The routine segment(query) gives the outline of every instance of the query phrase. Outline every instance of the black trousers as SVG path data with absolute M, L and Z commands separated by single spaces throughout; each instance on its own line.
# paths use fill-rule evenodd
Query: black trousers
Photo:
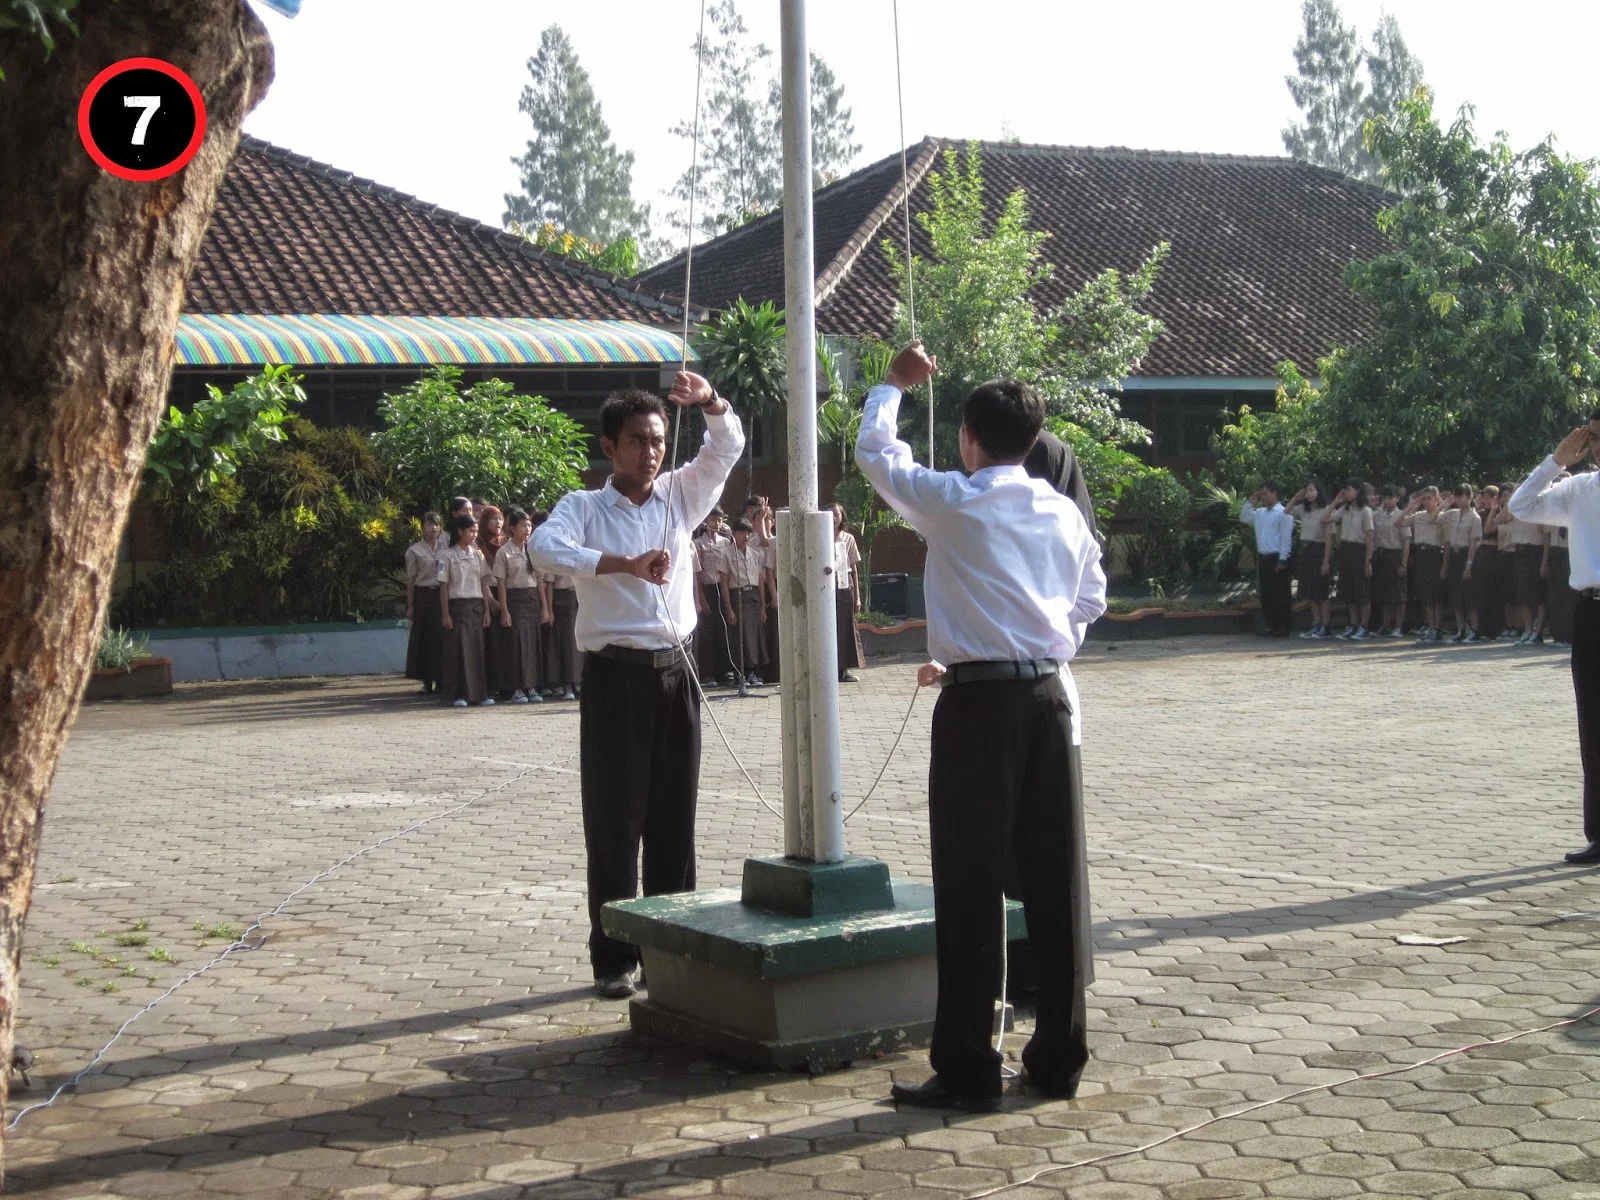
M 935 904 L 938 992 L 930 1063 L 948 1085 L 973 1095 L 1000 1095 L 1001 1063 L 991 1044 L 994 1002 L 1000 991 L 1003 884 L 1012 858 L 1020 881 L 1039 990 L 1035 1033 L 1022 1054 L 1027 1071 L 1047 1087 L 1068 1087 L 1088 1063 L 1083 935 L 1087 886 L 1076 887 L 1077 864 L 1082 863 L 1081 805 L 1068 699 L 1058 678 L 1044 680 L 967 683 L 943 688 L 933 716 L 929 806 Z
M 1580 594 L 1574 615 L 1571 642 L 1571 665 L 1576 703 L 1580 749 L 1584 780 L 1583 795 L 1583 828 L 1586 841 L 1600 841 L 1600 600 Z
M 596 978 L 632 969 L 638 962 L 638 948 L 603 935 L 599 911 L 608 901 L 634 898 L 639 892 L 639 859 L 643 847 L 643 894 L 655 895 L 695 889 L 694 832 L 701 745 L 699 701 L 686 663 L 664 669 L 620 663 L 592 653 L 584 656 L 580 714 L 581 795 L 586 850 L 591 962 Z
M 1292 572 L 1287 569 L 1279 569 L 1281 558 L 1276 554 L 1260 554 L 1258 558 L 1258 590 L 1261 602 L 1263 618 L 1268 634 L 1285 633 L 1290 630 L 1292 621 L 1290 585 Z
M 698 616 L 696 636 L 697 660 L 702 681 L 707 686 L 717 683 L 734 670 L 731 647 L 732 639 L 723 609 L 719 586 L 715 583 L 699 583 L 705 610 Z

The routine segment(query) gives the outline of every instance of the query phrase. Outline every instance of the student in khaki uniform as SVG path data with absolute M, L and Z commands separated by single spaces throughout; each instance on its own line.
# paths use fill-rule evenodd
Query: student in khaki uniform
M 1365 483 L 1351 479 L 1338 494 L 1330 511 L 1329 527 L 1339 543 L 1339 592 L 1347 607 L 1347 626 L 1338 637 L 1344 640 L 1364 640 L 1368 638 L 1368 623 L 1370 619 L 1370 582 L 1373 570 L 1374 538 L 1374 523 Z M 1325 563 L 1331 560 L 1334 538 L 1329 538 L 1324 553 Z
M 851 670 L 865 665 L 855 614 L 861 610 L 859 567 L 861 556 L 855 538 L 845 527 L 845 510 L 837 503 L 830 508 L 833 517 L 834 537 L 834 569 L 836 604 L 837 655 L 840 683 L 858 683 Z
M 1403 582 L 1407 565 L 1405 551 L 1410 529 L 1403 523 L 1403 514 L 1398 502 L 1398 487 L 1388 484 L 1382 490 L 1379 506 L 1373 513 L 1373 567 L 1371 595 L 1372 619 L 1378 627 L 1374 636 L 1388 638 L 1400 638 L 1404 621 Z
M 542 624 L 541 666 L 547 695 L 554 699 L 575 700 L 582 672 L 582 655 L 576 644 L 575 631 L 578 608 L 576 588 L 572 577 L 558 572 L 540 569 L 543 608 L 549 614 Z M 541 511 L 534 514 L 533 522 L 535 531 L 549 519 L 549 513 Z
M 732 683 L 734 670 L 731 635 L 723 610 L 720 593 L 720 575 L 725 549 L 733 543 L 724 526 L 724 514 L 720 507 L 712 509 L 702 530 L 694 539 L 697 625 L 696 642 L 697 664 L 702 685 L 709 686 L 717 682 Z
M 766 592 L 765 599 L 767 620 L 764 632 L 766 662 L 764 678 L 767 683 L 781 683 L 780 658 L 781 654 L 777 583 L 777 537 L 775 513 L 762 497 L 763 505 L 757 530 L 762 542 L 764 577 Z
M 765 646 L 762 630 L 766 620 L 765 586 L 765 557 L 763 549 L 753 542 L 754 531 L 749 521 L 741 517 L 732 524 L 733 543 L 725 549 L 720 575 L 720 584 L 724 615 L 736 637 L 735 653 L 740 657 L 736 669 L 749 685 L 756 686 L 762 683 L 760 671 L 765 664 Z
M 1552 646 L 1570 647 L 1574 616 L 1580 595 L 1571 587 L 1569 537 L 1568 529 L 1563 526 L 1545 526 L 1550 533 L 1547 551 L 1546 568 L 1548 627 Z M 1568 476 L 1563 475 L 1557 477 L 1557 482 Z
M 1474 560 L 1473 581 L 1473 608 L 1475 612 L 1475 627 L 1482 640 L 1494 639 L 1502 632 L 1504 620 L 1504 602 L 1498 579 L 1498 531 L 1494 522 L 1501 509 L 1502 499 L 1499 487 L 1491 484 L 1483 487 L 1474 501 L 1482 526 L 1482 538 Z
M 1329 513 L 1327 489 L 1320 483 L 1313 480 L 1286 507 L 1286 511 L 1298 521 L 1300 534 L 1296 574 L 1298 585 L 1298 598 L 1309 602 L 1312 625 L 1302 638 L 1327 638 L 1331 609 L 1329 598 L 1328 519 Z
M 1516 588 L 1515 541 L 1510 527 L 1515 518 L 1509 509 L 1509 499 L 1515 489 L 1514 485 L 1507 483 L 1499 486 L 1499 495 L 1490 517 L 1485 519 L 1484 534 L 1486 543 L 1493 532 L 1496 549 L 1494 589 L 1495 603 L 1499 605 L 1501 627 L 1496 640 L 1519 641 L 1526 633 L 1526 627 L 1518 624 L 1516 608 Z M 1479 630 L 1488 636 L 1488 629 Z
M 548 616 L 539 574 L 531 560 L 527 544 L 534 528 L 532 518 L 526 510 L 512 505 L 507 514 L 509 538 L 498 550 L 491 571 L 502 601 L 499 619 L 501 632 L 496 651 L 500 658 L 500 678 L 511 693 L 511 700 L 516 704 L 542 703 L 543 672 L 541 668 L 543 628 Z
M 407 598 L 405 615 L 410 623 L 405 677 L 421 682 L 423 694 L 437 690 L 440 678 L 443 634 L 438 596 L 438 557 L 447 545 L 443 538 L 441 519 L 435 511 L 424 513 L 421 523 L 423 537 L 408 547 L 405 557 Z
M 489 696 L 486 676 L 484 633 L 490 622 L 489 566 L 477 543 L 478 527 L 472 517 L 462 514 L 456 518 L 455 543 L 440 556 L 438 574 L 441 622 L 445 633 L 440 692 L 446 702 L 463 709 L 470 703 L 491 706 L 495 701 Z
M 1443 531 L 1440 521 L 1442 514 L 1440 493 L 1436 487 L 1428 486 L 1414 493 L 1404 511 L 1403 522 L 1410 535 L 1409 557 L 1415 564 L 1415 594 L 1422 627 L 1418 632 L 1417 644 L 1437 643 L 1440 639 L 1440 624 L 1442 619 L 1441 588 L 1443 573 Z
M 1513 615 L 1518 628 L 1524 631 L 1517 644 L 1543 644 L 1546 615 L 1546 592 L 1548 568 L 1549 528 L 1519 519 L 1508 511 L 1500 526 L 1502 540 L 1509 540 L 1514 561 Z
M 1444 568 L 1449 585 L 1449 600 L 1455 616 L 1456 630 L 1450 641 L 1454 643 L 1473 642 L 1480 640 L 1476 625 L 1473 567 L 1482 539 L 1482 522 L 1473 503 L 1473 488 L 1464 482 L 1455 488 L 1450 506 L 1441 517 L 1445 555 Z

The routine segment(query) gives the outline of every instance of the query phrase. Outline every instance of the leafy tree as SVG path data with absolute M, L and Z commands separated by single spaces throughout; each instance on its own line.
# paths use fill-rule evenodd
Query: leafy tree
M 630 277 L 638 272 L 641 261 L 640 242 L 630 235 L 625 235 L 608 244 L 591 241 L 559 228 L 552 222 L 548 222 L 531 231 L 519 222 L 514 220 L 508 223 L 508 231 L 530 242 L 540 249 L 563 256 L 623 277 Z
M 518 110 L 531 118 L 534 134 L 523 155 L 512 160 L 521 172 L 522 194 L 507 194 L 503 222 L 534 228 L 549 223 L 580 238 L 607 245 L 629 234 L 644 235 L 649 222 L 649 208 L 633 204 L 631 174 L 635 155 L 616 149 L 589 79 L 564 31 L 556 24 L 543 31 L 539 51 L 526 62 L 533 82 L 522 90 Z
M 740 298 L 699 331 L 694 346 L 714 387 L 733 405 L 747 425 L 746 454 L 746 488 L 749 493 L 753 476 L 754 423 L 783 403 L 786 393 L 785 315 L 768 301 L 755 308 Z
M 1124 494 L 1133 481 L 1151 469 L 1138 456 L 1112 442 L 1097 437 L 1088 430 L 1064 417 L 1055 417 L 1046 422 L 1051 431 L 1069 445 L 1083 470 L 1086 486 L 1095 503 L 1095 510 L 1099 525 L 1103 528 L 1109 527 Z
M 451 495 L 466 493 L 545 509 L 581 485 L 580 471 L 587 466 L 586 436 L 576 421 L 552 408 L 544 398 L 517 394 L 509 383 L 493 378 L 460 390 L 461 370 L 453 366 L 438 366 L 409 388 L 381 399 L 379 409 L 386 427 L 371 436 L 379 455 L 401 480 L 418 508 L 429 507 L 442 512 Z
M 1499 135 L 1487 147 L 1477 142 L 1468 108 L 1442 130 L 1425 91 L 1402 103 L 1399 114 L 1372 122 L 1369 141 L 1400 198 L 1379 216 L 1380 229 L 1396 244 L 1391 252 L 1349 266 L 1346 280 L 1376 311 L 1377 334 L 1365 344 L 1335 354 L 1321 364 L 1323 427 L 1339 431 L 1350 459 L 1373 476 L 1504 477 L 1532 464 L 1573 424 L 1600 376 L 1595 348 L 1600 331 L 1600 202 L 1594 164 L 1561 155 L 1548 141 L 1516 154 Z
M 961 404 L 979 382 L 998 376 L 1024 377 L 1039 390 L 1053 415 L 1066 416 L 1098 439 L 1121 445 L 1148 442 L 1149 430 L 1121 418 L 1114 383 L 1130 374 L 1164 326 L 1137 308 L 1153 287 L 1170 248 L 1161 243 L 1132 275 L 1109 269 L 1092 278 L 1053 312 L 1040 312 L 1032 293 L 1054 273 L 1041 248 L 1050 235 L 1030 229 L 1026 192 L 1020 188 L 1008 195 L 991 225 L 985 214 L 982 159 L 976 142 L 963 152 L 946 151 L 943 171 L 929 172 L 933 209 L 916 217 L 932 243 L 933 258 L 913 260 L 919 336 L 938 354 L 940 369 L 933 387 L 939 458 L 947 462 L 954 456 Z M 905 287 L 906 263 L 892 238 L 882 244 L 895 278 Z M 909 309 L 902 305 L 897 340 L 910 337 Z M 917 429 L 926 429 L 925 402 Z
M 187 414 L 174 407 L 161 419 L 145 457 L 145 484 L 157 498 L 176 492 L 191 492 L 217 487 L 223 479 L 235 473 L 241 460 L 284 437 L 282 426 L 289 416 L 291 407 L 306 400 L 300 381 L 287 366 L 268 366 L 259 374 L 237 384 L 226 394 L 214 385 L 207 385 L 207 396 Z
M 1225 425 L 1211 440 L 1215 474 L 1233 488 L 1247 494 L 1270 479 L 1286 489 L 1294 489 L 1314 478 L 1346 478 L 1360 470 L 1348 462 L 1342 431 L 1329 428 L 1318 394 L 1291 363 L 1283 363 L 1278 366 L 1279 381 L 1273 408 L 1258 410 L 1242 404 L 1234 421 Z
M 781 84 L 773 73 L 771 49 L 751 41 L 735 0 L 720 0 L 709 11 L 714 34 L 692 44 L 708 83 L 700 117 L 697 171 L 686 171 L 670 192 L 684 208 L 669 219 L 675 231 L 685 234 L 691 185 L 697 178 L 696 232 L 713 237 L 779 208 L 782 199 Z M 843 104 L 843 88 L 825 62 L 813 53 L 810 62 L 814 187 L 843 174 L 861 148 L 854 140 L 853 112 Z M 693 140 L 693 123 L 685 121 L 671 127 L 675 136 Z
M 1136 475 L 1129 483 L 1124 505 L 1135 527 L 1124 546 L 1131 565 L 1136 561 L 1135 576 L 1165 582 L 1179 578 L 1184 564 L 1184 528 L 1192 504 L 1188 489 L 1168 470 L 1156 467 Z
M 833 500 L 844 508 L 846 524 L 858 533 L 862 560 L 861 575 L 866 580 L 871 578 L 873 547 L 880 534 L 905 524 L 898 514 L 882 503 L 871 483 L 860 472 L 854 460 L 854 446 L 859 433 L 866 392 L 884 380 L 893 357 L 893 348 L 870 337 L 853 347 L 857 367 L 855 385 L 847 387 L 842 379 L 837 355 L 819 346 L 819 362 L 829 394 L 818 410 L 818 444 L 837 451 L 841 466 L 840 478 L 833 491 Z
M 1287 86 L 1303 118 L 1282 130 L 1284 146 L 1295 157 L 1372 183 L 1381 181 L 1380 161 L 1366 148 L 1363 130 L 1367 120 L 1390 115 L 1423 84 L 1422 65 L 1409 51 L 1394 15 L 1384 14 L 1373 33 L 1370 47 L 1363 46 L 1354 27 L 1345 25 L 1336 0 L 1303 0 L 1303 30 L 1294 50 L 1298 74 L 1286 77 Z M 1366 66 L 1367 82 L 1360 80 L 1361 67 Z

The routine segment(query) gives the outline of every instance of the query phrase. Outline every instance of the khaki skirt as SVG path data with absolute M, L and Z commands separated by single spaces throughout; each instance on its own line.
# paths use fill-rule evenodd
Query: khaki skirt
M 501 687 L 509 691 L 532 692 L 543 686 L 541 667 L 542 613 L 538 588 L 507 589 L 507 606 L 512 626 L 500 629 L 499 646 Z
M 473 704 L 480 703 L 488 697 L 484 654 L 485 646 L 483 619 L 485 608 L 481 598 L 459 599 L 451 598 L 448 603 L 454 628 L 445 631 L 440 694 L 447 704 L 461 698 Z

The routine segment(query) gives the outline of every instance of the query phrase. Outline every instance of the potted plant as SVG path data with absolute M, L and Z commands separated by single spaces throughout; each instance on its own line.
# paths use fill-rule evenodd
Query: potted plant
M 86 701 L 135 698 L 170 694 L 172 690 L 171 659 L 149 655 L 148 636 L 117 628 L 108 628 L 102 635 L 96 654 L 95 665 L 84 696 Z

